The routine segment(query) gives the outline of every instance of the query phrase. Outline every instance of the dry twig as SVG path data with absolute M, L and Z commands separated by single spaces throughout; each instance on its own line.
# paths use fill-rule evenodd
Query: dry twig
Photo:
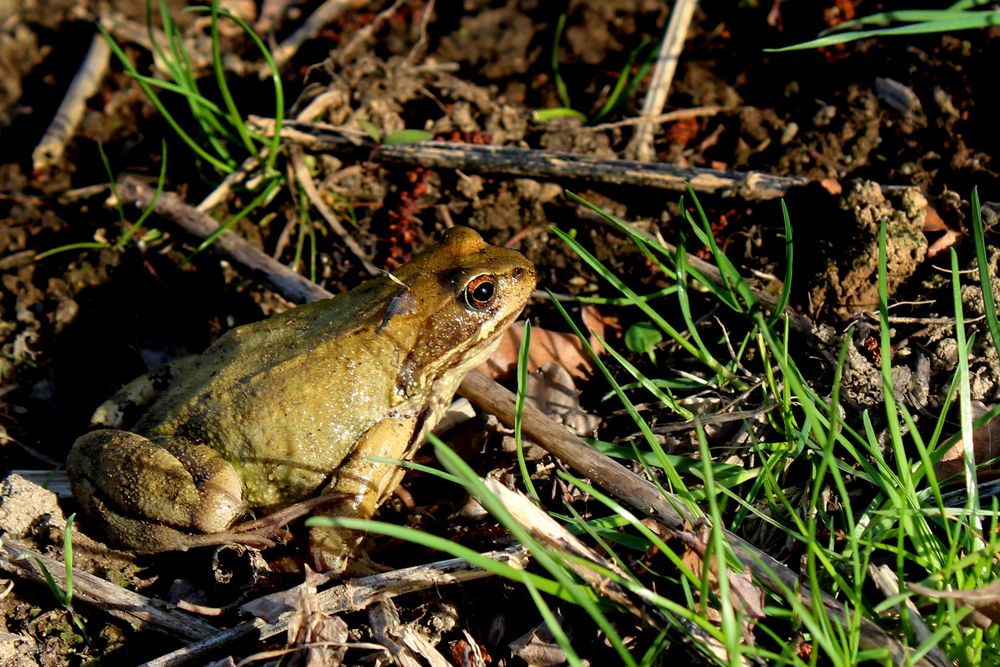
M 215 627 L 186 613 L 167 609 L 151 599 L 118 586 L 84 571 L 73 569 L 74 600 L 92 605 L 136 627 L 151 629 L 170 635 L 182 641 L 198 640 L 219 632 Z M 0 570 L 24 579 L 45 585 L 46 580 L 32 559 L 36 558 L 42 562 L 58 585 L 65 587 L 65 564 L 49 556 L 40 553 L 11 539 L 4 539 L 0 544 Z
M 368 0 L 325 0 L 300 26 L 296 31 L 274 49 L 272 55 L 279 69 L 283 69 L 303 44 L 317 36 L 321 30 L 343 12 L 359 8 L 368 4 Z M 263 77 L 271 74 L 270 69 L 265 65 L 260 72 Z
M 317 593 L 317 606 L 326 614 L 363 609 L 376 600 L 485 577 L 490 575 L 460 559 L 450 559 L 433 563 L 351 580 Z M 146 667 L 172 667 L 194 663 L 203 664 L 207 656 L 252 638 L 263 640 L 285 632 L 294 613 L 301 585 L 248 603 L 240 609 L 257 617 L 252 621 L 224 631 L 215 630 L 194 643 L 148 662 Z M 512 548 L 484 553 L 482 556 L 520 568 L 526 563 L 523 548 Z
M 43 172 L 58 164 L 61 160 L 67 144 L 74 134 L 83 117 L 86 100 L 97 93 L 100 84 L 108 70 L 111 50 L 102 34 L 98 33 L 93 36 L 89 50 L 67 91 L 65 96 L 48 128 L 32 154 L 33 168 L 36 173 Z
M 733 111 L 739 107 L 726 107 L 714 105 L 710 105 L 676 110 L 659 114 L 649 117 L 644 116 L 629 118 L 618 121 L 598 124 L 586 127 L 587 130 L 596 132 L 642 124 L 648 122 L 659 124 L 687 118 L 708 117 L 713 116 L 725 111 Z
M 221 235 L 213 247 L 226 254 L 236 267 L 247 275 L 260 280 L 285 298 L 297 303 L 327 298 L 333 295 L 304 277 L 288 269 L 275 260 L 265 255 L 237 235 L 226 233 Z M 172 222 L 198 238 L 206 238 L 218 230 L 218 223 L 208 215 L 188 205 L 177 194 L 164 192 L 156 202 L 155 212 L 159 217 Z M 136 206 L 142 210 L 152 204 L 156 191 L 126 176 L 119 184 L 119 195 L 123 204 Z
M 384 23 L 396 13 L 406 0 L 396 0 L 393 4 L 378 14 L 369 24 L 365 26 L 356 33 L 348 44 L 336 54 L 337 61 L 342 64 L 348 62 L 359 49 L 384 25 Z
M 333 126 L 317 123 L 285 122 L 281 130 L 282 138 L 314 151 L 326 151 L 349 155 L 353 158 L 383 163 L 398 163 L 487 174 L 499 174 L 544 180 L 583 181 L 681 191 L 689 186 L 699 192 L 739 196 L 748 200 L 764 200 L 782 197 L 792 188 L 812 183 L 809 178 L 776 176 L 752 172 L 743 172 L 701 168 L 686 168 L 660 163 L 645 163 L 626 160 L 604 159 L 564 152 L 504 146 L 479 145 L 434 141 L 402 145 L 376 145 L 363 133 L 346 131 Z M 248 124 L 267 137 L 273 132 L 273 120 L 252 116 Z
M 305 158 L 302 148 L 298 146 L 291 146 L 290 151 L 290 156 L 296 179 L 312 204 L 342 241 L 361 263 L 368 273 L 374 276 L 381 275 L 381 271 L 370 261 L 362 248 L 343 226 L 334 211 L 330 208 L 322 197 L 311 176 L 305 162 Z
M 888 598 L 896 597 L 900 593 L 898 578 L 889 566 L 870 564 L 868 569 L 871 579 L 883 594 Z M 932 633 L 912 600 L 908 598 L 904 601 L 909 617 L 909 622 L 916 638 L 921 644 L 926 644 L 930 641 Z M 949 667 L 952 663 L 942 649 L 935 642 L 927 652 L 927 659 L 936 667 Z M 900 609 L 897 604 L 896 609 Z
M 640 117 L 641 122 L 625 151 L 627 157 L 643 162 L 649 161 L 654 155 L 653 148 L 655 117 L 662 113 L 677 65 L 687 34 L 688 29 L 697 6 L 697 0 L 678 0 L 673 6 L 670 17 L 660 49 Z

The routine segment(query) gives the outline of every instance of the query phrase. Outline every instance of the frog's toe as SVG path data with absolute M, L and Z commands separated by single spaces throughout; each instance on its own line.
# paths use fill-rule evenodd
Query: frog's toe
M 309 544 L 310 566 L 318 572 L 328 572 L 339 573 L 344 571 L 350 559 L 364 535 L 362 532 L 326 526 L 312 526 L 309 533 Z

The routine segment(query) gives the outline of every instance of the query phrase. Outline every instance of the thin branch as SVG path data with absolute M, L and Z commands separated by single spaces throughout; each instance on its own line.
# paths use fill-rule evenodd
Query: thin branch
M 279 69 L 283 69 L 303 44 L 317 36 L 321 30 L 343 12 L 349 10 L 357 9 L 368 4 L 368 0 L 327 0 L 314 11 L 300 26 L 296 31 L 274 49 L 273 57 Z M 265 67 L 262 71 L 262 75 L 269 76 L 271 71 Z
M 375 600 L 486 577 L 491 574 L 460 559 L 446 559 L 438 562 L 351 580 L 318 593 L 316 597 L 319 608 L 328 614 L 363 609 Z M 302 585 L 257 599 L 242 606 L 242 610 L 257 616 L 254 620 L 227 630 L 214 630 L 212 635 L 148 662 L 145 667 L 173 667 L 189 664 L 204 664 L 208 656 L 250 639 L 264 640 L 286 632 L 289 622 L 294 615 Z M 525 564 L 524 550 L 520 546 L 484 553 L 482 556 L 520 568 Z
M 697 6 L 697 0 L 676 0 L 663 39 L 640 116 L 641 122 L 625 151 L 626 156 L 642 162 L 650 161 L 654 154 L 653 147 L 655 122 L 654 117 L 662 113 L 684 44 L 689 26 Z
M 900 593 L 898 578 L 889 566 L 870 564 L 868 570 L 869 576 L 886 598 L 896 597 Z M 908 598 L 902 603 L 906 606 L 911 627 L 918 642 L 926 645 L 931 639 L 932 633 L 912 599 Z M 936 667 L 949 667 L 952 663 L 942 649 L 935 642 L 927 652 L 927 659 Z M 900 612 L 899 604 L 893 607 Z
M 809 178 L 775 176 L 753 172 L 743 172 L 701 168 L 686 168 L 660 163 L 644 163 L 635 161 L 597 158 L 565 152 L 531 149 L 508 146 L 477 145 L 436 141 L 430 141 L 401 145 L 376 145 L 364 133 L 347 131 L 325 124 L 287 121 L 282 125 L 281 138 L 318 152 L 325 151 L 348 155 L 352 158 L 377 162 L 408 164 L 486 174 L 499 174 L 543 180 L 584 181 L 681 191 L 689 186 L 699 192 L 738 196 L 748 200 L 763 200 L 783 197 L 793 187 L 804 186 L 812 182 Z M 273 133 L 273 120 L 251 116 L 248 125 L 265 136 Z
M 655 124 L 660 124 L 687 118 L 708 117 L 716 115 L 722 112 L 735 110 L 739 107 L 729 107 L 710 105 L 676 110 L 657 114 L 651 117 L 637 117 L 629 118 L 619 121 L 599 124 L 582 128 L 583 129 L 596 132 L 642 124 L 648 122 Z
M 395 15 L 406 0 L 396 0 L 391 6 L 381 12 L 367 25 L 357 31 L 349 43 L 340 50 L 336 55 L 337 61 L 342 64 L 348 62 L 356 51 L 358 51 L 368 40 L 372 39 L 374 33 L 380 29 L 388 19 Z
M 33 168 L 36 173 L 46 171 L 61 161 L 67 144 L 75 133 L 83 117 L 86 100 L 97 93 L 100 84 L 108 71 L 111 51 L 107 42 L 99 32 L 93 36 L 88 52 L 68 89 L 64 98 L 48 128 L 32 154 Z
M 184 641 L 199 640 L 217 633 L 218 629 L 210 624 L 188 614 L 163 608 L 162 604 L 137 593 L 130 591 L 84 571 L 73 568 L 73 590 L 74 600 L 90 604 L 136 627 L 155 630 Z M 37 565 L 38 560 L 42 563 L 59 586 L 65 586 L 65 564 L 6 537 L 0 544 L 0 570 L 18 577 L 46 585 L 46 580 Z
M 270 288 L 293 302 L 299 303 L 329 298 L 332 294 L 262 253 L 236 234 L 223 233 L 212 247 L 226 254 L 237 269 L 249 276 L 259 280 Z M 156 215 L 175 224 L 198 238 L 206 238 L 218 230 L 218 223 L 208 215 L 187 204 L 175 193 L 164 192 L 157 200 L 155 210 Z M 143 210 L 150 205 L 156 193 L 153 189 L 129 177 L 124 177 L 119 184 L 119 196 L 124 204 L 134 205 Z
M 354 238 L 340 222 L 339 218 L 323 199 L 310 174 L 307 166 L 302 148 L 298 146 L 291 146 L 290 151 L 290 157 L 296 178 L 311 203 L 326 221 L 333 231 L 340 237 L 342 242 L 358 259 L 369 274 L 376 276 L 384 274 L 367 257 L 364 251 Z

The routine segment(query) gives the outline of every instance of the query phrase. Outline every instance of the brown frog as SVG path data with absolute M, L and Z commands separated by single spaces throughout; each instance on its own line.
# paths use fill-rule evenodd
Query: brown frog
M 199 356 L 183 358 L 136 379 L 96 411 L 93 424 L 101 428 L 79 437 L 68 454 L 67 467 L 74 494 L 91 520 L 102 528 L 111 542 L 143 554 L 185 548 L 199 543 L 198 534 L 224 532 L 249 509 L 269 511 L 324 492 L 338 492 L 343 497 L 321 512 L 326 515 L 370 517 L 403 476 L 399 467 L 370 460 L 372 456 L 407 459 L 440 419 L 466 372 L 486 360 L 519 314 L 536 284 L 534 268 L 519 252 L 486 244 L 476 232 L 461 227 L 448 230 L 441 242 L 388 276 L 374 279 L 339 297 L 306 305 L 230 331 Z M 315 527 L 310 532 L 311 565 L 321 570 L 342 569 L 355 541 L 335 529 Z M 125 431 L 122 425 L 124 408 L 139 406 L 143 415 Z

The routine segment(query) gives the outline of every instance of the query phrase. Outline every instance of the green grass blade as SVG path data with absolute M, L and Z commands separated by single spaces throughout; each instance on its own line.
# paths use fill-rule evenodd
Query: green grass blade
M 34 261 L 39 261 L 60 253 L 78 250 L 99 250 L 109 247 L 106 243 L 95 241 L 81 242 L 61 245 L 42 252 L 34 256 Z
M 607 99 L 595 115 L 590 119 L 589 124 L 594 125 L 599 123 L 625 100 L 623 94 L 629 86 L 631 70 L 638 55 L 649 45 L 650 39 L 644 35 L 639 45 L 629 53 L 626 62 L 620 71 L 618 79 Z
M 553 72 L 554 81 L 559 99 L 564 108 L 572 108 L 572 106 L 566 84 L 560 73 L 560 68 L 559 51 L 566 24 L 567 14 L 561 13 L 557 21 L 550 59 L 550 65 Z
M 558 228 L 552 227 L 553 232 L 572 248 L 591 268 L 612 285 L 616 289 L 623 294 L 672 339 L 696 359 L 721 376 L 731 380 L 736 379 L 730 371 L 711 356 L 704 356 L 701 351 L 671 325 L 656 311 L 649 304 L 644 301 L 622 280 L 608 269 L 573 238 Z
M 156 188 L 153 196 L 148 206 L 144 208 L 136 222 L 126 229 L 120 236 L 115 245 L 117 249 L 122 249 L 136 233 L 143 228 L 145 222 L 154 211 L 165 186 L 166 179 L 167 159 L 167 144 L 165 140 L 161 140 L 161 163 Z
M 794 245 L 793 240 L 793 230 L 790 220 L 790 216 L 785 202 L 782 198 L 781 203 L 785 243 L 785 268 L 782 289 L 775 307 L 771 316 L 767 321 L 768 327 L 773 327 L 782 316 L 790 300 L 793 274 Z
M 982 29 L 1000 25 L 1000 12 L 992 11 L 988 12 L 976 12 L 974 16 L 967 15 L 949 19 L 929 21 L 888 28 L 859 31 L 851 31 L 833 34 L 805 42 L 780 48 L 763 49 L 767 52 L 783 52 L 827 47 L 873 37 L 887 37 L 939 33 L 947 33 L 973 29 Z
M 517 459 L 521 477 L 526 489 L 528 496 L 537 502 L 539 497 L 533 485 L 524 454 L 523 437 L 522 439 L 523 417 L 527 388 L 528 351 L 530 346 L 531 330 L 530 322 L 525 320 L 518 357 L 517 378 L 517 387 L 515 408 L 514 435 Z
M 656 455 L 675 493 L 687 500 L 692 500 L 690 494 L 685 485 L 671 464 L 657 439 L 639 413 L 630 399 L 625 395 L 620 386 L 600 359 L 587 339 L 573 320 L 558 301 L 553 300 L 554 305 L 578 337 L 581 343 L 616 394 Z
M 565 118 L 574 118 L 583 123 L 587 121 L 586 115 L 574 109 L 563 107 L 558 107 L 554 108 L 538 109 L 532 112 L 532 119 L 537 122 L 551 122 L 549 121 Z
M 694 418 L 694 414 L 678 403 L 670 391 L 669 387 L 662 388 L 643 374 L 629 361 L 616 350 L 604 339 L 595 333 L 595 337 L 608 353 L 631 375 L 637 380 L 639 384 L 649 392 L 666 407 L 683 419 L 689 421 Z
M 970 527 L 977 536 L 974 540 L 974 546 L 977 551 L 982 549 L 984 545 L 982 538 L 982 523 L 978 516 L 979 500 L 975 455 L 973 439 L 971 395 L 969 379 L 970 375 L 968 355 L 963 352 L 967 349 L 959 264 L 958 255 L 953 247 L 950 251 L 952 274 L 952 283 L 955 314 L 955 333 L 958 350 L 962 352 L 958 355 L 959 391 L 959 405 L 965 469 L 965 483 L 967 495 L 967 508 L 970 512 L 972 522 Z
M 276 192 L 280 184 L 279 178 L 272 178 L 256 197 L 247 205 L 220 225 L 218 229 L 206 238 L 195 250 L 188 258 L 189 261 L 195 255 L 206 249 L 214 243 L 217 238 L 259 206 L 270 199 Z
M 985 234 L 982 222 L 981 207 L 977 188 L 973 187 L 971 199 L 971 216 L 979 279 L 985 314 L 992 340 L 995 348 L 1000 356 L 1000 322 L 998 322 L 995 297 L 993 291 L 985 240 Z
M 191 150 L 222 173 L 229 174 L 235 169 L 235 164 L 229 163 L 216 157 L 208 152 L 184 130 L 173 116 L 165 107 L 150 85 L 144 82 L 132 62 L 103 25 L 98 24 L 98 28 L 108 43 L 114 54 L 125 70 L 126 74 L 135 80 L 151 103 L 172 129 Z

